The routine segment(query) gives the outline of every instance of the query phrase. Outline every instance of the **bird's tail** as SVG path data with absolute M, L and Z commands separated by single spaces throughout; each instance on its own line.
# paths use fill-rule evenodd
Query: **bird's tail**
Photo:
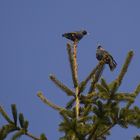
M 116 68 L 117 64 L 115 60 L 113 59 L 112 59 L 109 64 L 110 70 L 112 71 Z

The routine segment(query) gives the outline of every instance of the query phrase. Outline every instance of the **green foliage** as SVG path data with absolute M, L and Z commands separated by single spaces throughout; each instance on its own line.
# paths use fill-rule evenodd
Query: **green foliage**
M 134 140 L 140 140 L 140 136 L 138 134 L 135 138 L 134 136 Z
M 71 99 L 66 105 L 66 109 L 71 109 L 75 102 L 75 98 L 73 99 Z
M 3 126 L 0 130 L 0 140 L 4 140 L 7 136 L 8 134 L 16 130 L 15 125 L 13 124 L 5 124 L 7 125 L 3 125 Z
M 40 140 L 47 140 L 47 138 L 43 132 L 40 136 Z
M 13 135 L 11 139 L 11 140 L 15 140 L 19 139 L 23 134 L 24 136 L 24 130 L 20 129 L 22 130 L 20 130 Z
M 24 122 L 24 117 L 22 113 L 20 113 L 19 116 L 19 120 L 21 128 L 24 128 L 24 124 L 25 120 Z
M 102 67 L 100 65 L 104 63 L 98 62 L 101 63 L 97 65 L 95 69 L 88 75 L 86 79 L 79 84 L 79 93 L 80 105 L 79 110 L 80 114 L 78 119 L 75 118 L 75 116 L 71 116 L 66 113 L 62 115 L 63 116 L 63 120 L 60 124 L 59 127 L 59 131 L 60 131 L 64 132 L 64 136 L 59 139 L 61 140 L 70 139 L 70 136 L 74 140 L 78 139 L 79 140 L 104 140 L 110 133 L 111 128 L 115 126 L 116 125 L 118 125 L 123 128 L 128 128 L 130 124 L 131 125 L 132 125 L 139 128 L 140 126 L 140 114 L 139 109 L 136 105 L 134 108 L 129 109 L 130 106 L 135 100 L 140 91 L 140 86 L 138 85 L 134 92 L 129 93 L 125 92 L 119 92 L 119 88 L 121 84 L 123 78 L 127 71 L 127 69 L 129 65 L 133 55 L 133 51 L 130 51 L 127 56 L 125 63 L 122 68 L 121 72 L 115 80 L 108 84 L 105 79 L 101 78 L 101 80 L 99 83 L 100 77 L 100 72 L 101 74 L 103 69 L 99 71 L 99 68 L 103 68 L 103 64 Z M 72 111 L 74 115 L 75 112 L 74 99 L 71 99 L 67 104 L 67 108 Z M 85 95 L 82 94 L 86 88 L 87 85 L 89 80 L 92 80 L 89 90 L 89 92 Z M 124 107 L 123 107 L 119 104 L 123 102 L 125 103 Z M 97 68 L 98 66 L 98 71 L 96 72 Z M 91 88 L 91 84 L 92 86 L 92 91 Z
M 68 59 L 70 64 L 72 78 L 74 87 L 71 89 L 57 79 L 54 75 L 50 75 L 50 78 L 56 86 L 60 88 L 64 92 L 65 92 L 67 96 L 72 98 L 66 103 L 65 108 L 59 106 L 55 104 L 50 101 L 44 96 L 42 92 L 38 92 L 37 96 L 42 100 L 42 102 L 59 112 L 59 113 L 62 118 L 62 120 L 59 125 L 59 131 L 65 134 L 58 140 L 106 140 L 109 135 L 111 134 L 110 131 L 115 125 L 119 125 L 122 129 L 123 128 L 127 129 L 130 125 L 140 128 L 140 108 L 134 105 L 135 100 L 140 92 L 140 83 L 133 92 L 127 92 L 119 91 L 119 88 L 127 71 L 133 56 L 133 51 L 128 52 L 127 56 L 120 72 L 116 78 L 111 83 L 107 83 L 107 81 L 101 77 L 104 69 L 105 63 L 102 59 L 92 70 L 83 81 L 79 82 L 78 73 L 77 67 L 78 68 L 76 52 L 77 52 L 77 41 L 73 45 L 67 44 Z M 3 117 L 8 123 L 4 125 L 0 129 L 0 140 L 4 140 L 10 132 L 14 132 L 11 140 L 15 140 L 19 138 L 24 135 L 29 137 L 34 140 L 48 140 L 44 133 L 40 135 L 40 138 L 35 137 L 30 133 L 28 131 L 29 122 L 24 117 L 23 113 L 18 114 L 17 109 L 15 104 L 12 104 L 11 107 L 13 118 L 12 120 L 0 105 L 0 112 Z M 138 135 L 134 137 L 134 140 L 140 140 L 140 136 Z
M 74 92 L 71 90 L 61 82 L 57 79 L 56 78 L 54 75 L 50 75 L 50 79 L 53 81 L 56 86 L 57 86 L 69 96 L 74 96 Z
M 11 107 L 12 112 L 14 121 L 14 124 L 17 125 L 17 112 L 16 105 L 14 104 L 12 104 Z
M 5 119 L 8 123 L 12 123 L 12 121 L 9 117 L 7 113 L 6 113 L 2 107 L 1 105 L 0 107 L 0 112 L 1 114 Z
M 2 140 L 6 139 L 7 136 L 12 132 L 14 132 L 12 137 L 11 140 L 16 140 L 20 138 L 21 136 L 25 135 L 33 139 L 34 140 L 47 140 L 46 136 L 43 133 L 40 137 L 40 138 L 41 139 L 37 138 L 28 132 L 29 121 L 28 123 L 28 121 L 24 119 L 24 117 L 23 113 L 19 113 L 18 115 L 17 110 L 17 109 L 15 104 L 12 104 L 11 106 L 11 110 L 13 117 L 14 121 L 12 121 L 3 108 L 0 105 L 0 111 L 1 115 L 5 118 L 6 121 L 7 119 L 8 124 L 3 125 L 1 129 L 0 127 L 0 140 Z M 18 122 L 21 125 L 19 126 L 18 127 Z

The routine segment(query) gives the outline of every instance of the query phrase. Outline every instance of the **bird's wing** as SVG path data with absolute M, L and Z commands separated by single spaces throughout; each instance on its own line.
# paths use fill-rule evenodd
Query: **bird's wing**
M 113 56 L 109 54 L 109 56 L 111 59 L 115 64 L 116 66 L 117 64 L 113 57 L 111 57 Z

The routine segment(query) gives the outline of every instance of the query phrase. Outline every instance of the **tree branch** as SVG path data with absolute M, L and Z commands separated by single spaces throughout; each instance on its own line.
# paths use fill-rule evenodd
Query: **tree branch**
M 59 111 L 66 110 L 63 108 L 59 107 L 59 106 L 54 104 L 51 102 L 46 98 L 44 96 L 40 91 L 37 95 L 44 103 L 56 110 Z
M 71 70 L 72 76 L 74 86 L 75 88 L 78 84 L 77 68 L 76 56 L 77 50 L 76 51 L 77 47 L 77 45 L 76 47 L 74 43 L 74 49 L 73 54 L 71 49 L 72 47 L 68 42 L 67 45 L 67 49 L 69 61 Z
M 119 87 L 127 71 L 129 65 L 131 61 L 134 54 L 133 51 L 129 51 L 126 58 L 125 62 L 121 70 L 121 71 L 116 80 L 118 83 L 118 85 Z
M 102 136 L 107 132 L 113 127 L 117 124 L 115 123 L 112 124 L 103 131 L 98 135 L 97 136 L 97 137 L 101 137 Z
M 50 75 L 50 79 L 53 81 L 56 86 L 57 86 L 69 96 L 75 96 L 75 93 L 61 82 L 53 75 Z
M 85 80 L 82 81 L 79 86 L 79 95 L 85 88 L 85 87 L 89 81 L 100 67 L 101 67 L 106 63 L 103 61 L 99 61 L 98 65 L 95 67 L 85 79 Z

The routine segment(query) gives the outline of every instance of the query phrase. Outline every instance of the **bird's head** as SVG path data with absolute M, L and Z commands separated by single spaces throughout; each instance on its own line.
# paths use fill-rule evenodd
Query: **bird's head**
M 97 49 L 102 50 L 104 50 L 101 45 L 98 45 Z
M 86 32 L 88 31 L 84 30 L 82 31 L 83 35 L 86 35 L 88 33 Z

